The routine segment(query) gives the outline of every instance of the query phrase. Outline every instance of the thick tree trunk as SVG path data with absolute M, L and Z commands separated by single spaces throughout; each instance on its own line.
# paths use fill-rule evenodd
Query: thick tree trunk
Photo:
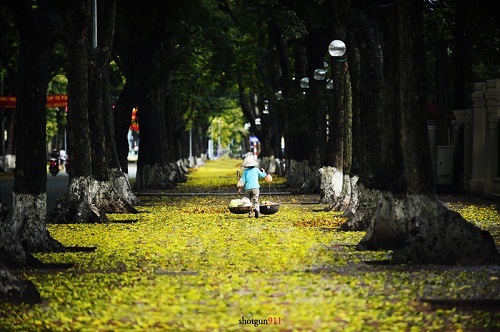
M 41 297 L 35 285 L 31 281 L 27 280 L 23 280 L 18 278 L 9 272 L 7 268 L 0 261 L 0 303 L 4 302 L 23 303 L 31 303 L 29 304 L 41 303 Z
M 423 69 L 423 3 L 410 1 L 401 1 L 396 4 L 399 36 L 397 47 L 391 49 L 399 55 L 395 60 L 398 65 L 392 67 L 399 73 L 399 79 L 394 80 L 394 94 L 384 95 L 394 101 L 401 113 L 400 119 L 402 160 L 392 159 L 393 166 L 402 163 L 403 179 L 399 186 L 380 191 L 379 203 L 365 236 L 358 246 L 359 249 L 394 249 L 392 261 L 396 263 L 443 264 L 480 264 L 500 262 L 500 255 L 490 234 L 465 221 L 460 215 L 446 208 L 433 193 L 432 171 L 428 139 L 425 123 L 425 110 L 423 97 L 425 93 L 425 83 Z M 384 132 L 392 132 L 392 128 L 386 126 Z
M 119 196 L 127 205 L 132 206 L 138 206 L 142 205 L 142 203 L 137 196 L 133 191 L 128 178 L 124 175 L 123 171 L 119 168 L 112 168 L 110 171 L 110 177 L 114 184 L 114 187 Z
M 301 161 L 291 160 L 287 163 L 288 165 L 287 182 L 287 186 L 297 189 L 301 193 L 320 193 L 321 183 L 321 170 L 314 167 L 309 166 L 308 161 Z
M 366 188 L 356 175 L 350 178 L 351 186 L 351 194 L 348 208 L 344 212 L 343 216 L 349 219 L 339 227 L 341 231 L 365 231 L 369 227 L 374 216 L 374 213 L 383 199 L 381 195 L 382 191 Z
M 36 197 L 28 194 L 21 194 L 13 193 L 12 217 L 9 224 L 13 234 L 17 234 L 19 241 L 28 252 L 49 252 L 64 251 L 64 246 L 59 242 L 53 239 L 50 235 L 46 227 L 47 213 L 47 201 L 46 192 Z
M 106 59 L 106 55 L 97 48 L 90 53 L 92 53 L 91 62 L 92 64 L 89 69 L 89 91 L 88 100 L 89 104 L 88 111 L 89 109 L 90 141 L 91 151 L 90 149 L 92 167 L 91 167 L 93 176 L 100 181 L 109 181 L 107 169 L 110 162 L 109 156 L 106 152 L 107 143 L 106 140 L 104 116 L 104 111 L 112 111 L 103 109 L 103 75 Z
M 466 221 L 457 213 L 448 209 L 433 195 L 415 194 L 395 195 L 390 192 L 380 192 L 378 208 L 373 220 L 373 227 L 369 228 L 365 237 L 358 245 L 359 250 L 375 250 L 379 249 L 394 250 L 392 263 L 437 264 L 496 264 L 500 262 L 500 256 L 495 246 L 494 240 L 488 232 L 482 230 Z
M 47 172 L 46 168 L 47 154 L 45 147 L 45 107 L 48 82 L 50 57 L 54 43 L 54 32 L 58 29 L 51 24 L 58 20 L 52 20 L 56 14 L 51 8 L 45 8 L 44 4 L 34 10 L 29 1 L 17 1 L 11 3 L 16 20 L 21 42 L 19 54 L 16 118 L 17 127 L 15 179 L 13 193 L 13 212 L 10 220 L 5 221 L 9 209 L 0 201 L 0 301 L 36 303 L 41 302 L 40 294 L 32 282 L 18 279 L 8 271 L 6 267 L 23 267 L 27 265 L 27 251 L 51 251 L 62 250 L 63 245 L 51 238 L 45 226 L 46 218 L 46 184 Z
M 423 2 L 419 6 L 415 4 L 406 4 L 407 0 L 398 5 L 399 13 L 399 67 L 400 83 L 399 87 L 400 95 L 399 109 L 401 113 L 401 147 L 403 154 L 404 168 L 404 176 L 406 180 L 408 192 L 418 194 L 432 192 L 434 187 L 432 165 L 426 118 L 425 98 L 426 90 L 424 53 L 423 20 Z
M 51 238 L 45 226 L 47 209 L 46 208 L 47 153 L 45 145 L 46 139 L 46 114 L 45 110 L 46 98 L 49 76 L 50 60 L 55 38 L 54 33 L 55 27 L 51 26 L 50 12 L 48 8 L 33 10 L 28 2 L 20 1 L 13 5 L 21 41 L 19 55 L 19 60 L 16 113 L 16 160 L 15 179 L 13 191 L 13 202 L 12 217 L 9 223 L 14 233 L 28 251 L 49 251 L 62 250 L 63 245 Z
M 100 24 L 98 28 L 98 45 L 93 51 L 93 65 L 90 69 L 91 75 L 89 100 L 91 125 L 92 171 L 94 178 L 102 182 L 102 190 L 108 197 L 102 209 L 118 213 L 137 212 L 131 205 L 139 205 L 139 200 L 132 191 L 129 185 L 124 184 L 129 180 L 123 175 L 116 171 L 119 165 L 115 141 L 115 127 L 109 85 L 109 58 L 113 41 L 116 12 L 116 0 L 99 2 L 99 20 Z M 120 186 L 115 190 L 109 186 L 110 182 Z M 114 205 L 110 200 L 112 196 L 117 200 Z M 102 199 L 96 198 L 97 203 Z
M 68 85 L 68 125 L 69 147 L 71 155 L 71 177 L 89 177 L 92 173 L 92 168 L 90 140 L 90 127 L 88 107 L 88 69 L 87 67 L 88 61 L 89 36 L 90 0 L 80 0 L 75 5 L 70 8 L 70 12 L 68 18 L 68 50 L 69 54 Z
M 155 164 L 149 165 L 138 166 L 135 186 L 136 190 L 153 189 L 157 190 L 166 189 L 171 189 L 175 188 L 177 182 L 175 181 L 176 173 L 170 173 L 173 165 L 166 165 Z
M 48 219 L 54 223 L 87 223 L 110 222 L 105 213 L 122 213 L 125 211 L 132 213 L 136 212 L 135 208 L 123 200 L 116 190 L 112 181 L 97 181 L 91 176 L 86 177 L 71 177 L 69 185 L 68 192 L 58 200 L 52 214 Z
M 351 191 L 349 176 L 351 172 L 352 156 L 352 91 L 348 65 L 347 60 L 347 54 L 351 54 L 351 39 L 348 32 L 348 19 L 350 15 L 350 1 L 333 1 L 335 8 L 332 12 L 332 28 L 334 32 L 335 39 L 339 39 L 346 43 L 347 49 L 346 54 L 341 58 L 332 57 L 330 63 L 332 74 L 333 89 L 332 94 L 332 105 L 329 116 L 330 129 L 329 131 L 330 135 L 327 146 L 327 153 L 325 159 L 325 165 L 334 167 L 337 171 L 343 175 L 340 178 L 342 190 L 331 197 L 331 201 L 328 210 L 339 210 L 344 211 L 349 204 Z
M 321 181 L 321 203 L 330 204 L 335 201 L 341 194 L 343 186 L 343 171 L 331 166 L 325 166 L 320 169 Z
M 136 88 L 133 87 L 133 78 L 128 78 L 120 95 L 118 102 L 115 106 L 114 110 L 115 128 L 115 136 L 116 146 L 120 168 L 126 173 L 128 174 L 128 165 L 129 143 L 127 138 L 129 129 L 131 125 L 131 120 L 133 108 L 137 106 Z
M 9 268 L 21 268 L 26 267 L 27 263 L 25 250 L 16 235 L 5 221 L 9 211 L 6 205 L 0 201 L 0 303 L 5 302 L 11 302 L 40 303 L 41 299 L 40 294 L 32 282 L 19 279 L 9 272 Z
M 479 228 L 466 221 L 457 213 L 448 209 L 433 195 L 410 195 L 406 198 L 404 211 L 407 221 L 406 242 L 401 250 L 396 250 L 391 260 L 395 263 L 401 263 L 410 262 L 418 264 L 461 264 L 465 265 L 474 264 L 500 264 L 500 254 L 496 248 L 495 243 L 490 233 Z
M 141 143 L 137 167 L 135 190 L 140 191 L 147 189 L 170 189 L 175 187 L 177 183 L 185 181 L 184 173 L 177 163 L 174 144 L 179 142 L 174 136 L 174 132 L 179 128 L 175 124 L 180 118 L 175 112 L 171 101 L 173 76 L 168 64 L 173 46 L 171 35 L 163 39 L 162 44 L 154 44 L 155 52 L 151 52 L 151 58 L 140 84 L 138 117 L 141 130 Z M 170 21 L 168 21 L 166 30 L 170 31 Z
M 144 93 L 144 98 L 140 98 L 139 111 L 139 119 L 141 130 L 141 144 L 137 167 L 135 187 L 136 191 L 141 191 L 145 189 L 171 189 L 175 187 L 177 182 L 180 182 L 181 173 L 177 168 L 176 164 L 169 152 L 166 135 L 168 134 L 166 129 L 164 93 L 162 86 L 155 86 L 145 85 L 148 93 Z
M 110 165 L 116 156 L 113 140 L 111 105 L 110 104 L 107 84 L 107 71 L 109 52 L 113 34 L 114 1 L 108 1 L 104 7 L 100 2 L 101 13 L 106 13 L 111 18 L 109 25 L 101 25 L 100 46 L 92 50 L 92 57 L 90 63 L 88 32 L 90 12 L 90 1 L 83 0 L 70 10 L 69 23 L 70 40 L 69 45 L 70 60 L 69 83 L 69 110 L 68 119 L 72 168 L 68 191 L 64 196 L 59 199 L 53 211 L 49 216 L 49 220 L 56 223 L 67 223 L 108 222 L 105 213 L 112 213 L 137 212 L 132 205 L 134 200 L 130 199 L 126 201 L 113 186 L 118 178 L 111 177 Z M 121 186 L 119 191 L 127 193 L 127 186 Z M 106 124 L 110 128 L 107 135 L 105 128 Z
M 147 83 L 153 56 L 158 47 L 158 42 L 164 39 L 163 30 L 153 28 L 164 25 L 165 15 L 156 15 L 164 10 L 157 7 L 163 5 L 168 6 L 172 2 L 159 2 L 151 3 L 147 15 L 137 8 L 141 4 L 122 1 L 118 1 L 117 10 L 124 19 L 117 21 L 116 33 L 113 45 L 114 59 L 126 77 L 126 82 L 115 109 L 115 123 L 117 150 L 120 166 L 127 174 L 129 146 L 127 140 L 127 136 L 131 123 L 132 110 L 141 103 L 140 99 L 145 95 Z M 138 111 L 138 122 L 145 113 L 144 105 Z
M 318 194 L 320 193 L 321 183 L 321 178 L 320 169 L 317 167 L 308 166 L 305 170 L 307 176 L 305 179 L 305 181 L 300 189 L 299 193 L 313 193 Z
M 106 130 L 106 140 L 107 144 L 106 149 L 108 157 L 107 157 L 110 162 L 108 172 L 110 180 L 114 183 L 114 188 L 124 202 L 131 206 L 143 205 L 132 190 L 129 180 L 126 174 L 128 174 L 128 162 L 126 161 L 124 168 L 120 166 L 119 154 L 116 140 L 118 136 L 115 133 L 115 120 L 111 98 L 109 78 L 109 64 L 105 69 L 104 81 L 105 80 L 103 95 L 104 97 L 103 101 L 104 109 L 108 111 L 104 114 Z
M 398 187 L 397 180 L 402 171 L 397 171 L 401 158 L 397 158 L 399 149 L 399 135 L 397 135 L 397 108 L 392 106 L 391 99 L 387 97 L 383 108 L 382 92 L 384 87 L 386 96 L 392 96 L 392 85 L 384 83 L 383 63 L 385 62 L 389 68 L 395 60 L 391 60 L 392 53 L 382 55 L 381 40 L 379 30 L 373 18 L 363 11 L 354 11 L 352 18 L 351 27 L 353 32 L 351 40 L 353 46 L 350 55 L 350 71 L 353 82 L 353 130 L 354 134 L 353 147 L 353 170 L 352 175 L 359 174 L 359 180 L 353 181 L 351 192 L 355 199 L 351 198 L 351 203 L 344 215 L 350 219 L 342 225 L 341 230 L 366 230 L 376 210 L 380 194 L 379 190 Z M 385 20 L 382 26 L 387 27 L 386 31 L 393 34 L 396 30 L 393 23 L 384 15 Z M 384 45 L 388 49 L 395 47 L 386 41 Z M 393 82 L 395 78 L 388 80 Z

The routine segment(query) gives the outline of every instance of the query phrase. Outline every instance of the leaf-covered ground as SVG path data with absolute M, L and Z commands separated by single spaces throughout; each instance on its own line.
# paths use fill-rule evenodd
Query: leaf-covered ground
M 176 190 L 184 195 L 144 196 L 140 215 L 110 215 L 115 223 L 84 225 L 48 225 L 51 235 L 67 246 L 95 246 L 97 251 L 36 255 L 45 263 L 75 263 L 71 269 L 21 271 L 20 276 L 32 280 L 40 291 L 44 301 L 38 305 L 0 304 L 0 331 L 423 331 L 500 330 L 498 307 L 500 299 L 499 267 L 391 266 L 369 263 L 390 258 L 390 252 L 358 252 L 353 249 L 363 236 L 363 232 L 338 232 L 334 230 L 343 220 L 334 213 L 321 211 L 325 206 L 316 203 L 319 197 L 277 194 L 276 187 L 263 184 L 263 198 L 281 203 L 278 213 L 257 219 L 230 213 L 227 207 L 230 200 L 237 197 L 235 172 L 240 164 L 237 160 L 224 159 L 210 162 L 189 174 L 189 180 Z M 491 231 L 499 245 L 499 216 L 494 206 L 450 201 L 448 206 L 461 212 L 465 218 Z M 423 302 L 422 298 L 459 300 L 490 299 L 494 305 L 477 310 L 476 306 L 440 307 Z M 219 192 L 219 195 L 190 195 L 194 192 Z M 284 181 L 275 177 L 277 187 Z M 234 195 L 221 195 L 220 192 L 234 192 Z M 133 224 L 123 220 L 138 219 Z

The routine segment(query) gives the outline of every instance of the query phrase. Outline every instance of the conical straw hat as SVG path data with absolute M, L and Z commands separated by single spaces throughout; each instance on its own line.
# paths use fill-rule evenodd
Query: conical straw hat
M 258 161 L 257 161 L 253 155 L 247 155 L 241 165 L 241 167 L 250 167 L 254 166 L 254 167 L 259 165 Z

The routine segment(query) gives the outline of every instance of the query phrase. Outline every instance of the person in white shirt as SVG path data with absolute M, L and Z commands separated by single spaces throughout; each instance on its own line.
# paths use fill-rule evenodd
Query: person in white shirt
M 59 154 L 59 161 L 60 165 L 64 166 L 66 162 L 67 158 L 67 154 L 65 150 L 62 148 L 61 147 Z

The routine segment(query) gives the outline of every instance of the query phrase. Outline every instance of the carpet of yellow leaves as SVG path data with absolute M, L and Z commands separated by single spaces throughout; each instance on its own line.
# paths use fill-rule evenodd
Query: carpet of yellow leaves
M 96 246 L 97 251 L 37 255 L 43 262 L 73 262 L 75 267 L 65 270 L 24 271 L 21 276 L 34 281 L 45 301 L 38 305 L 0 304 L 0 330 L 5 331 L 425 331 L 456 331 L 472 329 L 500 329 L 498 312 L 485 310 L 434 309 L 418 300 L 422 297 L 437 296 L 446 298 L 481 297 L 500 299 L 498 269 L 489 268 L 417 267 L 372 265 L 365 262 L 387 259 L 391 252 L 358 252 L 353 249 L 365 233 L 333 231 L 344 220 L 332 212 L 325 212 L 314 196 L 278 195 L 263 185 L 262 198 L 280 202 L 279 213 L 257 219 L 229 213 L 227 206 L 230 200 L 237 197 L 235 172 L 239 165 L 237 160 L 221 159 L 190 173 L 188 181 L 175 190 L 182 195 L 148 196 L 140 197 L 145 204 L 138 215 L 110 215 L 111 224 L 71 225 L 48 225 L 51 235 L 67 246 Z M 491 208 L 464 207 L 464 216 L 486 228 L 495 229 L 499 224 L 499 217 L 490 213 Z M 220 192 L 213 195 L 185 195 L 194 192 L 203 193 Z M 285 181 L 274 175 L 274 184 L 279 185 Z M 128 219 L 139 219 L 134 223 L 120 223 Z M 225 191 L 235 195 L 221 195 Z

